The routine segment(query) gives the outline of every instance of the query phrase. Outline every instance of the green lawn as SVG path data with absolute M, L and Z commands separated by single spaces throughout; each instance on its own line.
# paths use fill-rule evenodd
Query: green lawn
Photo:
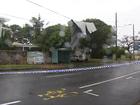
M 5 65 L 0 65 L 0 68 L 18 68 L 16 69 L 20 68 L 18 69 L 29 68 L 36 68 L 40 66 L 38 65 L 33 65 L 25 64 L 21 65 L 11 64 L 7 64 Z

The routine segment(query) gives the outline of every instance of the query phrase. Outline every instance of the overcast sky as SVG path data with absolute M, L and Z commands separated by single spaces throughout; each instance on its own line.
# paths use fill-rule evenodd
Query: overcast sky
M 127 26 L 127 24 L 135 24 L 135 34 L 137 35 L 140 30 L 140 0 L 32 0 L 32 1 L 44 6 L 45 7 L 60 13 L 70 18 L 75 20 L 80 21 L 87 18 L 96 18 L 100 19 L 106 23 L 110 25 L 114 25 L 115 23 L 115 12 L 119 13 L 118 14 L 118 26 L 122 26 L 120 27 L 118 27 L 119 34 L 124 35 L 132 35 L 132 26 Z M 39 7 L 30 3 L 25 0 L 0 0 L 0 17 L 5 17 L 10 19 L 10 21 L 6 23 L 9 24 L 17 24 L 22 25 L 26 23 L 31 23 L 27 20 L 30 20 L 32 16 L 37 17 L 39 13 L 44 21 L 45 20 L 46 24 L 48 21 L 50 25 L 59 23 L 62 24 L 68 24 L 66 23 L 70 20 L 68 19 L 63 17 L 55 14 L 49 11 Z M 7 15 L 12 15 L 14 16 L 21 17 L 24 19 L 20 19 L 9 16 Z

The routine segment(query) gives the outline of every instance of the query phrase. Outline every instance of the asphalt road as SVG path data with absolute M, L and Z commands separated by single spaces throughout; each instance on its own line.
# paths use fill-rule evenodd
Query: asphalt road
M 91 71 L 75 72 L 71 73 L 49 74 L 43 73 L 45 74 L 28 74 L 6 75 L 0 75 L 0 105 L 136 105 L 136 104 L 140 99 L 140 64 L 130 64 L 130 65 L 112 68 L 100 69 L 95 70 Z

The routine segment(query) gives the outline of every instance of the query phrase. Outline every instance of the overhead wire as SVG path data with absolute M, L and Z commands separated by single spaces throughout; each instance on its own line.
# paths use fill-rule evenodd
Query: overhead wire
M 51 9 L 44 7 L 44 6 L 34 2 L 30 0 L 25 0 L 28 2 L 40 7 L 45 9 L 53 13 L 65 18 L 71 20 L 71 18 L 62 14 L 55 11 Z M 11 17 L 22 20 L 31 21 L 29 19 L 17 16 L 5 13 L 0 13 L 0 15 L 2 15 L 6 16 Z
M 30 0 L 25 0 L 28 2 L 35 5 L 45 9 L 56 14 L 65 18 L 71 20 L 71 18 L 60 13 L 48 8 L 44 7 L 44 6 L 34 2 Z
M 21 17 L 16 16 L 9 14 L 4 13 L 0 13 L 0 15 L 3 15 L 11 17 L 18 19 L 29 21 L 29 19 Z
M 60 13 L 48 8 L 44 7 L 44 6 L 34 2 L 30 0 L 25 0 L 28 2 L 40 7 L 49 11 L 60 16 L 65 18 L 71 20 L 71 18 Z M 29 19 L 17 16 L 5 13 L 0 13 L 0 15 L 2 15 L 14 18 L 26 21 L 31 21 Z

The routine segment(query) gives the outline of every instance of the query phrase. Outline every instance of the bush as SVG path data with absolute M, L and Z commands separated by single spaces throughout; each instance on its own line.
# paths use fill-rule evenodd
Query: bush
M 115 48 L 117 47 L 113 47 L 105 49 L 105 55 L 107 55 L 109 57 L 113 57 L 114 54 L 117 55 L 117 58 L 121 58 L 122 55 L 125 55 L 125 49 L 120 47 Z

